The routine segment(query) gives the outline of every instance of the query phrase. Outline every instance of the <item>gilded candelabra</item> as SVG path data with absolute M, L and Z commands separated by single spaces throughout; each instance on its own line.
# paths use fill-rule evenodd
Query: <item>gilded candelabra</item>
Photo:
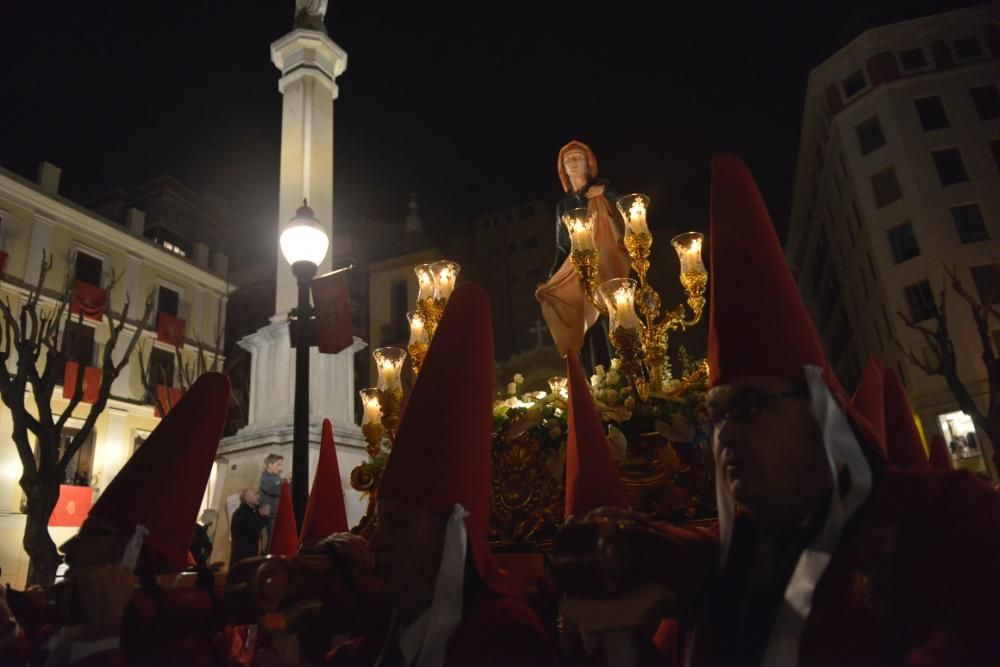
M 441 317 L 456 283 L 460 267 L 457 263 L 449 260 L 442 260 L 432 263 L 420 264 L 414 268 L 418 281 L 418 290 L 416 310 L 407 315 L 410 326 L 410 338 L 407 349 L 411 357 L 411 365 L 414 375 L 418 375 L 424 359 Z
M 703 236 L 695 231 L 679 235 L 671 241 L 680 261 L 680 281 L 687 295 L 687 305 L 691 312 L 690 318 L 683 304 L 661 313 L 661 301 L 658 293 L 647 281 L 653 239 L 647 225 L 648 197 L 640 194 L 631 194 L 619 199 L 616 206 L 625 223 L 624 244 L 637 278 L 617 278 L 598 284 L 600 270 L 598 253 L 594 239 L 595 214 L 587 208 L 577 208 L 569 211 L 562 217 L 571 237 L 571 259 L 584 292 L 591 303 L 610 320 L 609 337 L 621 362 L 622 371 L 630 380 L 643 400 L 647 399 L 652 391 L 661 391 L 670 375 L 667 356 L 669 333 L 674 330 L 684 330 L 700 321 L 704 307 L 708 276 L 701 258 Z

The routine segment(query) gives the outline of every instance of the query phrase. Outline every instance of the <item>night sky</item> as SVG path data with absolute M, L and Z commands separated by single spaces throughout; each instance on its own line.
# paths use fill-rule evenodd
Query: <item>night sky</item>
M 602 173 L 619 191 L 641 191 L 653 196 L 653 222 L 678 227 L 704 227 L 707 213 L 709 155 L 720 150 L 736 151 L 751 163 L 780 229 L 789 208 L 807 73 L 834 50 L 850 17 L 887 2 L 657 3 L 500 3 L 350 2 L 331 0 L 326 22 L 331 37 L 350 54 L 335 108 L 335 219 L 403 217 L 409 190 L 416 190 L 425 222 L 433 233 L 460 233 L 472 215 L 540 196 L 554 200 L 561 193 L 555 168 L 557 150 L 574 137 L 595 148 Z M 196 190 L 211 189 L 229 200 L 234 223 L 247 230 L 248 247 L 231 254 L 236 262 L 273 261 L 276 238 L 280 97 L 268 45 L 291 29 L 294 0 L 102 0 L 96 3 L 7 0 L 0 12 L 3 94 L 0 104 L 0 165 L 33 179 L 37 162 L 48 159 L 64 169 L 62 192 L 78 202 L 117 186 L 133 186 L 168 172 Z

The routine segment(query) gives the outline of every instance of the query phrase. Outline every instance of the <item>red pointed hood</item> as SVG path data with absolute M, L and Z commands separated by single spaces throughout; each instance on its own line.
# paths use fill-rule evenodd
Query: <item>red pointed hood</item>
M 345 532 L 349 530 L 346 514 L 342 484 L 333 436 L 331 422 L 324 418 L 320 451 L 315 475 L 301 529 L 300 544 L 305 544 L 320 540 L 336 532 Z
M 711 387 L 745 375 L 771 375 L 798 381 L 803 380 L 803 365 L 828 367 L 822 345 L 790 272 L 766 207 L 749 169 L 735 155 L 718 155 L 712 161 L 711 207 L 710 212 L 711 284 L 708 355 Z M 833 376 L 826 372 L 828 382 Z
M 872 358 L 863 373 L 852 399 L 852 404 L 860 416 L 868 422 L 876 439 L 876 443 L 885 457 L 885 443 L 886 437 L 883 368 L 879 360 Z
M 627 503 L 617 468 L 612 458 L 602 423 L 576 353 L 571 351 L 567 356 L 567 370 L 569 395 L 568 416 L 568 433 L 566 455 L 566 480 L 565 515 L 581 518 L 591 510 L 604 506 L 626 507 Z
M 891 369 L 884 369 L 884 385 L 886 449 L 889 462 L 900 468 L 921 469 L 928 469 L 930 465 L 921 438 L 917 429 L 913 413 L 898 375 Z
M 464 283 L 453 292 L 439 324 L 404 413 L 378 492 L 379 497 L 402 501 L 448 518 L 452 515 L 455 504 L 460 504 L 470 513 L 465 520 L 468 542 L 479 576 L 493 591 L 516 595 L 516 587 L 512 579 L 496 567 L 490 555 L 487 542 L 492 490 L 492 417 L 494 364 L 491 310 L 486 292 L 479 285 Z
M 935 433 L 932 437 L 929 448 L 929 462 L 932 468 L 936 470 L 945 471 L 953 470 L 953 465 L 949 450 L 944 438 L 940 433 Z
M 282 481 L 281 488 L 274 525 L 274 534 L 270 539 L 269 554 L 274 555 L 295 555 L 298 551 L 298 531 L 295 519 L 289 485 L 287 481 Z
M 163 419 L 110 483 L 90 511 L 90 516 L 107 520 L 125 534 L 133 532 L 138 523 L 150 530 L 143 544 L 156 573 L 178 572 L 185 568 L 189 554 L 192 533 L 215 459 L 217 449 L 224 427 L 230 395 L 230 382 L 222 373 L 206 373 L 197 380 Z

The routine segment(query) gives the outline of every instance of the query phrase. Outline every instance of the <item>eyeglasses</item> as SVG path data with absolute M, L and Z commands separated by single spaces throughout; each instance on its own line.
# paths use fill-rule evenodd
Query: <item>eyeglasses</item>
M 761 414 L 774 408 L 780 401 L 792 398 L 810 398 L 808 388 L 802 387 L 797 389 L 785 392 L 769 393 L 755 393 L 735 401 L 726 408 L 720 408 L 709 405 L 702 415 L 702 428 L 709 432 L 720 427 L 727 420 L 744 424 L 750 423 Z

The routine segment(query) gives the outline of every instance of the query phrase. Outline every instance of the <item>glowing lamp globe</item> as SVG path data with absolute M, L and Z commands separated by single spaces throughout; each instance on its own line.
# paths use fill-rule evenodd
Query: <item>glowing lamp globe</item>
M 282 253 L 287 262 L 293 266 L 300 262 L 307 262 L 315 266 L 319 265 L 326 256 L 329 246 L 329 237 L 315 216 L 313 211 L 304 200 L 303 206 L 298 209 L 295 216 L 285 225 L 280 235 L 279 241 Z

